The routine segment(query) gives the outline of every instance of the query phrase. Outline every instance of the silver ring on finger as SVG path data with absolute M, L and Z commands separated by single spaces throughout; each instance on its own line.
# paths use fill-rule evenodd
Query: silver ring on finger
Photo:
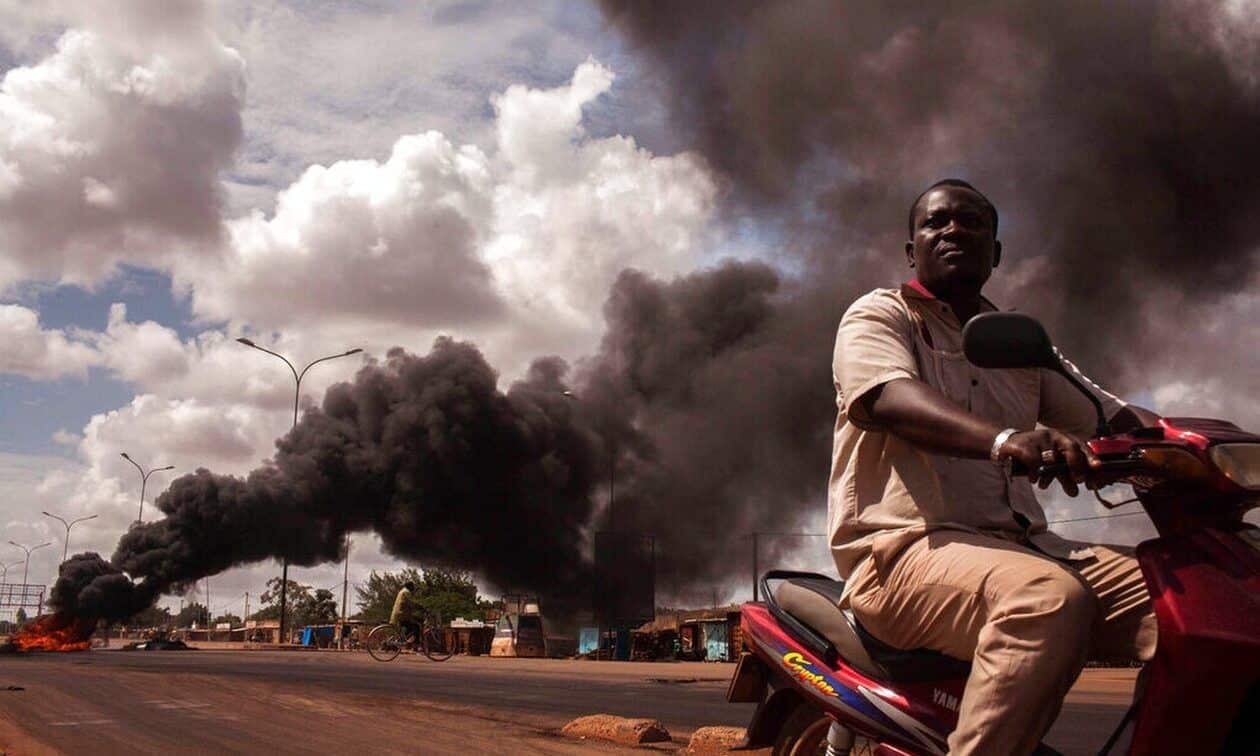
M 1044 464 L 1053 464 L 1056 459 L 1056 451 L 1053 449 L 1045 449 L 1040 452 L 1041 459 Z

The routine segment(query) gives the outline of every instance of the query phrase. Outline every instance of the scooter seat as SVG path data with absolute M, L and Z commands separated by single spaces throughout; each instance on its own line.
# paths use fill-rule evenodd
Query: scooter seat
M 825 578 L 798 578 L 785 579 L 774 590 L 775 602 L 793 617 L 831 642 L 839 656 L 848 664 L 869 677 L 887 682 L 914 682 L 967 677 L 971 664 L 927 649 L 903 650 L 887 645 L 866 631 L 849 611 L 838 607 L 845 583 Z

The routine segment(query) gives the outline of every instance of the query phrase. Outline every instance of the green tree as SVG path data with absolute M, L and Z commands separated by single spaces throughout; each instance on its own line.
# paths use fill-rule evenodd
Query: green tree
M 359 610 L 357 617 L 364 622 L 371 624 L 382 623 L 388 621 L 397 593 L 405 582 L 411 581 L 418 586 L 422 584 L 424 578 L 418 569 L 406 568 L 397 572 L 371 572 L 366 583 L 355 585 L 355 592 Z
M 337 604 L 331 591 L 322 588 L 304 596 L 294 603 L 294 620 L 296 625 L 309 625 L 330 624 L 336 621 L 338 617 Z
M 299 617 L 299 607 L 310 604 L 312 598 L 310 592 L 310 586 L 302 585 L 290 579 L 287 583 L 286 600 L 286 628 L 293 627 L 303 624 Z M 252 615 L 250 619 L 269 620 L 278 620 L 280 616 L 279 604 L 280 596 L 281 579 L 277 577 L 267 580 L 266 589 L 259 598 L 264 608 Z
M 440 617 L 443 623 L 447 623 L 456 618 L 475 619 L 481 616 L 476 586 L 470 573 L 465 571 L 428 568 L 423 571 L 423 581 L 418 587 L 418 603 L 427 611 Z
M 202 627 L 206 626 L 208 619 L 208 612 L 206 606 L 196 602 L 185 605 L 179 613 L 174 617 L 174 625 L 177 627 L 190 627 L 194 622 Z
M 225 623 L 229 623 L 233 627 L 238 627 L 243 624 L 240 617 L 232 613 L 226 613 L 219 616 L 214 619 L 214 624 Z
M 136 627 L 156 627 L 169 626 L 173 624 L 174 618 L 168 608 L 153 606 L 139 612 L 127 620 L 125 624 Z
M 407 568 L 396 572 L 371 572 L 366 583 L 354 586 L 360 610 L 357 617 L 368 623 L 387 622 L 397 594 L 404 583 L 410 581 L 417 585 L 412 599 L 426 611 L 439 615 L 444 623 L 458 617 L 469 619 L 483 618 L 485 611 L 493 605 L 479 598 L 471 574 L 465 571 L 436 568 L 417 569 Z

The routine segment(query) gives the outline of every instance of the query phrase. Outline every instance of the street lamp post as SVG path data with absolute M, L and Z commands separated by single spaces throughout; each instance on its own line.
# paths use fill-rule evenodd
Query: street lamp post
M 70 531 L 73 526 L 77 523 L 97 518 L 95 514 L 78 518 L 69 522 L 59 516 L 43 510 L 42 514 L 57 520 L 62 523 L 66 530 L 65 543 L 63 550 L 63 564 L 68 556 L 68 546 Z
M 27 584 L 30 556 L 32 552 L 44 547 L 52 545 L 50 541 L 32 547 L 28 547 L 10 540 L 8 543 L 23 550 L 26 555 L 24 564 L 23 587 Z
M 7 569 L 10 567 L 14 567 L 22 563 L 20 560 L 10 564 L 0 564 L 0 583 L 7 583 Z
M 154 472 L 169 470 L 174 469 L 174 466 L 167 466 L 146 471 L 124 451 L 119 455 L 135 466 L 142 476 L 142 487 L 138 515 L 136 523 L 141 525 L 147 478 Z
M 361 348 L 354 348 L 338 354 L 325 356 L 310 362 L 299 372 L 289 360 L 282 355 L 258 345 L 248 338 L 241 337 L 235 340 L 244 345 L 272 355 L 282 360 L 290 369 L 295 379 L 295 395 L 293 409 L 293 428 L 297 425 L 299 406 L 301 381 L 309 369 L 318 363 L 363 352 Z M 280 641 L 284 643 L 286 619 L 287 577 L 288 562 L 286 553 L 282 558 L 282 576 L 280 602 L 280 622 L 279 633 Z M 348 533 L 347 535 L 347 560 L 348 558 Z

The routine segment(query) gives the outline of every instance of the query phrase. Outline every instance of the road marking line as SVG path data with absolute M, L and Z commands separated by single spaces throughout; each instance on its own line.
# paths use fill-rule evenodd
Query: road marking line
M 85 725 L 95 725 L 112 723 L 116 720 L 110 719 L 95 719 L 93 720 L 65 721 L 47 723 L 49 726 L 60 727 L 65 727 Z

